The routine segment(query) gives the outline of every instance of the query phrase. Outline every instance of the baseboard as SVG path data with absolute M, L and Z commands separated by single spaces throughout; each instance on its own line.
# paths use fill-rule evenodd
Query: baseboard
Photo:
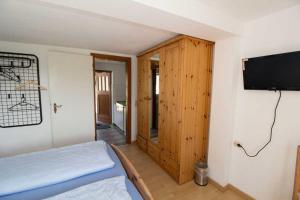
M 213 180 L 214 179 L 209 178 L 209 183 L 213 185 L 219 190 L 222 192 L 227 192 L 225 191 L 230 190 L 234 192 L 245 199 L 250 200 L 255 200 L 255 198 L 254 198 L 242 191 L 236 187 L 230 184 L 228 184 L 225 186 L 220 185 L 220 184 Z
M 210 177 L 208 180 L 210 181 L 208 182 L 217 188 L 217 189 L 223 192 L 225 192 L 227 190 L 227 186 L 229 185 L 223 186 L 221 185 L 212 179 Z
M 230 184 L 228 184 L 227 187 L 227 189 L 229 189 L 233 191 L 238 194 L 244 198 L 248 200 L 254 200 L 256 199 L 252 197 L 244 192 L 240 190 L 236 187 Z

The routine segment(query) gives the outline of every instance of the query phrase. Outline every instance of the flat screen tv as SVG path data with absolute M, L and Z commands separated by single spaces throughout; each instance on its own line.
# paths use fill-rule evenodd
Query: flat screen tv
M 244 60 L 243 69 L 244 89 L 251 90 L 300 90 L 300 51 L 295 52 L 285 53 L 259 57 L 249 58 Z

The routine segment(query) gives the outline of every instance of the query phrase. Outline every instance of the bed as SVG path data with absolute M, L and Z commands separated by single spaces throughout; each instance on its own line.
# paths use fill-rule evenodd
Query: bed
M 58 183 L 25 191 L 7 195 L 3 196 L 0 196 L 0 200 L 35 200 L 47 198 L 59 194 L 72 190 L 81 186 L 85 185 L 113 177 L 120 176 L 126 176 L 125 181 L 127 190 L 133 200 L 140 200 L 142 199 L 149 200 L 153 199 L 148 189 L 139 175 L 133 166 L 123 153 L 121 152 L 119 148 L 113 145 L 107 145 L 107 150 L 108 154 L 115 164 L 113 167 L 99 172 L 92 173 L 78 177 L 73 179 Z

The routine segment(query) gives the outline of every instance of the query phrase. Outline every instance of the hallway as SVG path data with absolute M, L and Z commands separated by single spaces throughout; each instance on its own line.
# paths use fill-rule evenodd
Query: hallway
M 103 140 L 107 142 L 109 144 L 123 145 L 126 144 L 126 137 L 123 131 L 114 125 L 104 124 L 108 127 L 100 128 L 101 127 L 97 126 L 97 140 Z

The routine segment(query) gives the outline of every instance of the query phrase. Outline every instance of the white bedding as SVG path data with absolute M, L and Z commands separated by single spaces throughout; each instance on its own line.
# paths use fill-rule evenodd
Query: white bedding
M 46 200 L 131 200 L 131 198 L 128 192 L 127 191 L 125 181 L 125 177 L 123 176 L 119 176 L 107 179 L 106 179 L 83 186 L 77 188 L 55 196 L 45 199 Z
M 108 155 L 105 141 L 98 141 L 96 142 L 92 142 L 65 147 L 52 149 L 44 151 L 25 154 L 0 159 L 0 196 L 37 188 L 65 181 L 81 176 L 100 171 L 113 167 L 114 163 Z

